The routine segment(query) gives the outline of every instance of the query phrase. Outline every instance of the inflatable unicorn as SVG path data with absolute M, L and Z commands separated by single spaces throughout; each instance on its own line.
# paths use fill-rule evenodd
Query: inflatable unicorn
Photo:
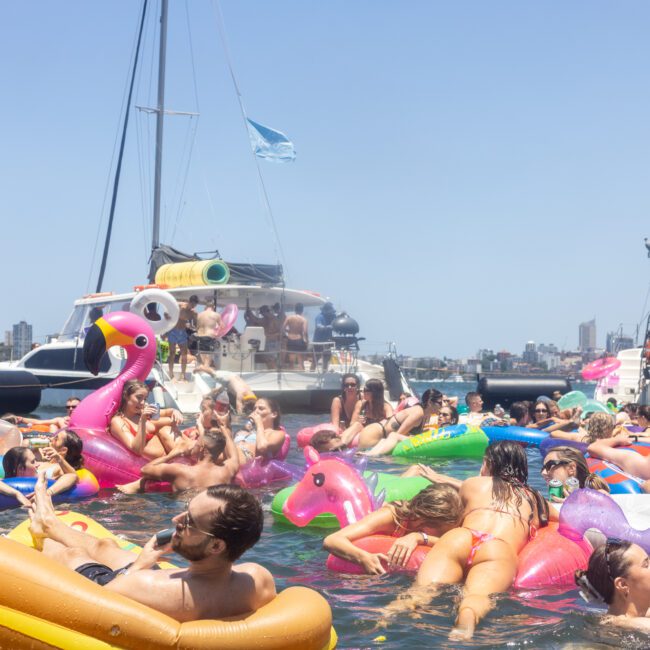
M 375 498 L 374 493 L 378 478 L 375 473 L 365 482 L 362 473 L 365 463 L 352 466 L 345 456 L 321 456 L 312 446 L 306 446 L 304 452 L 307 468 L 303 477 L 283 506 L 283 513 L 290 522 L 297 526 L 305 526 L 317 515 L 324 512 L 330 512 L 336 516 L 341 527 L 356 522 L 382 505 L 385 494 L 383 490 Z

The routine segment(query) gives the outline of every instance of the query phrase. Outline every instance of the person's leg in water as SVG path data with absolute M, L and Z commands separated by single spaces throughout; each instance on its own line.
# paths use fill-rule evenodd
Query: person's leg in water
M 477 550 L 474 563 L 468 572 L 455 625 L 450 635 L 450 639 L 468 640 L 472 638 L 476 625 L 493 608 L 492 594 L 504 592 L 511 586 L 516 576 L 517 558 L 509 544 L 497 538 L 486 542 Z
M 119 569 L 134 561 L 136 556 L 132 553 L 119 548 L 111 538 L 99 539 L 68 526 L 57 517 L 50 497 L 47 493 L 47 483 L 42 472 L 37 481 L 34 492 L 34 510 L 30 514 L 30 532 L 34 540 L 35 547 L 46 555 L 72 569 L 89 562 L 95 562 L 103 564 L 114 570 Z

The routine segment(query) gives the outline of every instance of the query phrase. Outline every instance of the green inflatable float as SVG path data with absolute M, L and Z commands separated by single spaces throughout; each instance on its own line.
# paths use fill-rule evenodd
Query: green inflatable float
M 488 438 L 480 428 L 463 424 L 446 427 L 439 429 L 430 429 L 401 441 L 395 448 L 392 455 L 405 458 L 438 458 L 461 457 L 482 457 L 489 442 Z

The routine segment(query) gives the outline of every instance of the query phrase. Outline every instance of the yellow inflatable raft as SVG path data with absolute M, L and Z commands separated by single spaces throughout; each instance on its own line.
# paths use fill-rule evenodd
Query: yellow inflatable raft
M 331 610 L 326 600 L 316 592 L 304 587 L 291 587 L 283 591 L 272 602 L 253 613 L 228 621 L 207 620 L 182 623 L 126 597 L 110 592 L 72 571 L 50 560 L 32 548 L 27 526 L 24 522 L 11 532 L 7 538 L 0 538 L 0 574 L 3 578 L 0 593 L 0 647 L 16 649 L 77 648 L 87 650 L 118 648 L 138 650 L 171 648 L 186 649 L 219 648 L 223 650 L 246 649 L 272 650 L 279 649 L 322 650 L 336 648 L 336 635 L 331 625 Z M 115 536 L 92 520 L 77 513 L 68 512 L 61 514 L 65 521 L 102 537 L 111 537 L 124 548 L 138 552 L 140 548 Z

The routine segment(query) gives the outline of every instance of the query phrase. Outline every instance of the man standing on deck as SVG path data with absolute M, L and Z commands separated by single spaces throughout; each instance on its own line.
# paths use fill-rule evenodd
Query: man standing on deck
M 306 319 L 303 315 L 304 307 L 302 303 L 296 303 L 294 310 L 295 314 L 287 317 L 284 321 L 283 328 L 283 332 L 286 338 L 286 345 L 289 367 L 302 369 L 302 363 L 304 355 L 308 348 L 308 324 Z
M 181 622 L 238 616 L 258 609 L 272 600 L 276 594 L 273 577 L 266 569 L 256 563 L 244 563 L 233 567 L 233 562 L 260 539 L 263 526 L 263 513 L 258 499 L 242 488 L 224 485 L 212 486 L 198 494 L 188 503 L 184 512 L 173 518 L 175 529 L 170 543 L 158 549 L 155 536 L 150 539 L 138 556 L 122 549 L 110 538 L 100 539 L 69 527 L 57 517 L 47 490 L 46 478 L 41 472 L 35 488 L 35 503 L 30 528 L 35 544 L 45 555 L 109 590 L 123 595 L 163 613 Z M 152 570 L 165 554 L 173 551 L 190 561 L 187 568 Z
M 188 351 L 188 334 L 186 330 L 188 326 L 194 328 L 197 316 L 195 308 L 199 301 L 197 295 L 192 295 L 187 303 L 179 303 L 180 311 L 177 323 L 173 329 L 168 332 L 167 337 L 169 345 L 169 356 L 168 363 L 170 379 L 174 380 L 174 367 L 176 352 L 176 346 L 178 345 L 180 349 L 181 375 L 181 382 L 186 380 L 186 374 Z
M 215 305 L 214 300 L 208 299 L 202 312 L 198 314 L 197 321 L 197 330 L 196 334 L 197 342 L 198 361 L 195 372 L 203 370 L 211 374 L 212 368 L 219 368 L 219 358 L 220 344 L 215 331 L 220 328 L 222 323 L 220 314 L 215 311 Z

